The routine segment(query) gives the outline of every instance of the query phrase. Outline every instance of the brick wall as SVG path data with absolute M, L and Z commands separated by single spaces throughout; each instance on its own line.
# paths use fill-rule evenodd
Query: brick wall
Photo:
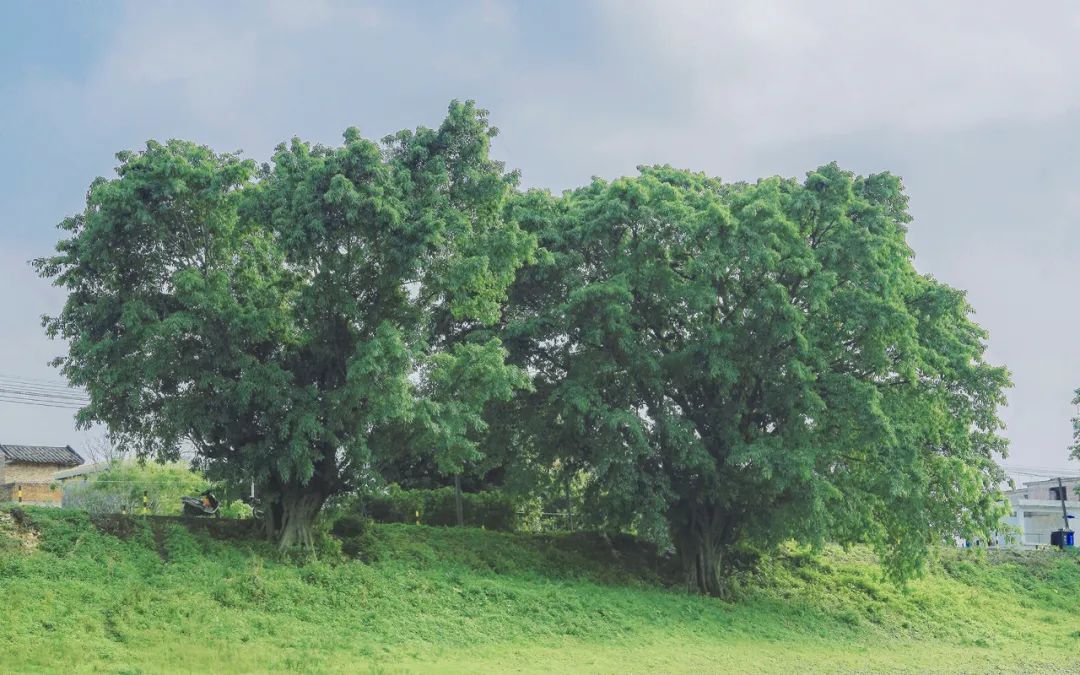
M 20 462 L 8 462 L 4 468 L 3 484 L 22 483 L 53 483 L 55 473 L 65 467 L 51 464 L 35 464 Z
M 0 486 L 0 502 L 16 502 L 18 498 L 18 490 L 22 489 L 22 500 L 24 504 L 39 505 L 60 506 L 62 499 L 62 491 L 59 486 L 46 483 L 11 483 Z
M 8 462 L 1 468 L 3 478 L 0 487 L 0 501 L 18 501 L 18 487 L 22 488 L 23 504 L 60 505 L 62 500 L 62 490 L 54 482 L 54 473 L 65 467 L 49 464 L 35 464 L 19 462 Z

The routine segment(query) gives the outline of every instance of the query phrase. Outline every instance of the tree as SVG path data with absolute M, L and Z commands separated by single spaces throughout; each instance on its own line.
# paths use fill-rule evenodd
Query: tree
M 1004 477 L 992 458 L 1006 450 L 997 413 L 1009 375 L 984 361 L 986 335 L 972 320 L 964 294 L 916 271 L 905 238 L 908 203 L 898 179 L 886 173 L 859 178 L 830 164 L 808 174 L 805 182 L 770 178 L 754 184 L 732 184 L 668 167 L 641 168 L 639 176 L 592 184 L 557 197 L 537 190 L 515 198 L 510 217 L 539 238 L 537 262 L 518 275 L 502 325 L 512 362 L 533 374 L 534 391 L 491 407 L 492 437 L 515 450 L 517 461 L 586 477 L 586 514 L 599 524 L 633 526 L 644 533 L 666 530 L 684 562 L 689 587 L 710 594 L 723 594 L 726 569 L 740 546 L 763 547 L 784 539 L 873 543 L 896 578 L 914 573 L 930 545 L 948 535 L 984 533 L 997 525 L 996 485 Z
M 149 142 L 144 151 L 120 153 L 116 179 L 97 179 L 90 187 L 85 211 L 64 221 L 56 256 L 35 261 L 37 270 L 70 293 L 61 314 L 44 322 L 49 335 L 69 340 L 69 354 L 55 361 L 73 385 L 85 387 L 92 403 L 77 414 L 81 425 L 104 422 L 119 445 L 162 460 L 174 459 L 185 444 L 194 449 L 198 463 L 259 482 L 268 501 L 267 530 L 284 547 L 310 543 L 312 522 L 327 498 L 355 486 L 371 463 L 376 439 L 403 429 L 448 471 L 477 456 L 475 437 L 483 428 L 482 409 L 491 398 L 506 398 L 525 382 L 523 373 L 505 362 L 505 350 L 490 329 L 517 269 L 533 252 L 534 238 L 502 218 L 503 204 L 518 179 L 487 156 L 494 130 L 473 103 L 454 103 L 440 128 L 400 132 L 377 145 L 350 128 L 341 147 L 314 146 L 296 139 L 277 148 L 271 163 L 262 166 L 185 141 Z

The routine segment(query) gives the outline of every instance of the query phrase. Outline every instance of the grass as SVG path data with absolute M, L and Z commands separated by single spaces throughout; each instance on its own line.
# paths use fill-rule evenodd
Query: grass
M 21 524 L 7 512 L 0 512 L 0 589 L 6 606 L 0 626 L 0 672 L 260 672 L 483 672 L 1080 672 L 1080 558 L 1050 551 L 1025 554 L 942 551 L 923 577 L 902 590 L 884 581 L 872 556 L 864 550 L 829 550 L 820 556 L 791 546 L 741 581 L 741 600 L 732 603 L 692 596 L 666 585 L 671 570 L 630 541 L 607 542 L 592 535 L 543 536 L 403 525 L 378 525 L 366 562 L 325 559 L 302 562 L 283 560 L 261 542 L 232 538 L 167 519 L 91 521 L 85 513 L 27 508 Z

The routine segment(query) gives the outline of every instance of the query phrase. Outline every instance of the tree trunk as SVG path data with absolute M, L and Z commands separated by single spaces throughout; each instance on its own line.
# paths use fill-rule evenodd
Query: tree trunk
M 281 517 L 277 525 L 277 542 L 280 550 L 285 551 L 297 546 L 311 550 L 314 546 L 314 527 L 315 520 L 325 500 L 325 496 L 317 492 L 303 491 L 289 491 L 280 496 Z
M 688 536 L 679 547 L 680 556 L 682 560 L 688 589 L 692 592 L 718 597 L 723 597 L 727 594 L 721 569 L 722 557 L 722 550 L 710 541 Z
M 267 539 L 277 544 L 280 550 L 284 551 L 296 546 L 311 549 L 314 544 L 314 524 L 321 509 L 329 495 L 329 491 L 313 480 L 304 485 L 294 483 L 273 485 L 269 490 L 267 506 L 265 510 L 265 532 Z
M 728 593 L 727 581 L 723 563 L 726 540 L 724 534 L 727 530 L 716 508 L 697 505 L 684 505 L 685 510 L 680 509 L 682 513 L 681 523 L 674 523 L 676 546 L 683 565 L 688 591 L 718 597 L 726 597 Z

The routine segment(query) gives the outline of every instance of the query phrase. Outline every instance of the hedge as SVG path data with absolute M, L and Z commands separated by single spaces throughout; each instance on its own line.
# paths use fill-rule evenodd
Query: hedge
M 437 526 L 453 526 L 457 524 L 454 489 L 450 487 L 430 490 L 403 490 L 394 485 L 385 493 L 372 495 L 362 502 L 363 512 L 376 521 L 414 523 Z M 512 500 L 500 492 L 489 491 L 477 493 L 462 493 L 462 507 L 465 526 L 505 531 L 514 530 L 517 520 L 516 507 Z

